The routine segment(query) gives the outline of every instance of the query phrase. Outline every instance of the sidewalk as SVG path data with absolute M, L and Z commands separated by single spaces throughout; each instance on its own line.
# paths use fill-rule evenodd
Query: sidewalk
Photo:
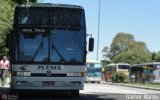
M 3 86 L 0 85 L 0 91 L 4 89 L 10 89 L 10 85 L 8 84 L 6 84 Z
M 8 78 L 7 77 L 8 81 L 7 79 L 5 83 L 3 87 L 2 84 L 1 79 L 0 82 L 0 89 L 3 88 L 10 88 L 9 81 L 10 83 L 10 79 Z
M 3 85 L 5 86 L 0 86 L 0 88 L 10 88 L 10 85 L 8 84 Z
M 118 83 L 106 82 L 104 81 L 100 83 L 105 84 L 111 85 L 124 86 L 128 87 L 139 88 L 144 89 L 155 90 L 160 91 L 160 88 L 152 87 L 143 86 L 139 86 L 134 84 L 128 84 L 122 83 Z

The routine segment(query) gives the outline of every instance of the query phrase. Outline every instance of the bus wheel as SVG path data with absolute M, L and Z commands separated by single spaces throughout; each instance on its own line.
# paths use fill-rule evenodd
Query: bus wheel
M 79 97 L 79 90 L 71 90 L 71 95 L 74 97 Z
M 98 84 L 100 84 L 100 81 L 98 81 Z

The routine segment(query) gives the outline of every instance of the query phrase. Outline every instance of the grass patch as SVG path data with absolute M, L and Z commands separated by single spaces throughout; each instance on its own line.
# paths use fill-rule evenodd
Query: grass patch
M 147 84 L 139 83 L 123 83 L 122 85 L 135 86 L 139 87 L 137 86 L 142 87 L 153 88 L 160 89 L 160 83 L 145 83 Z

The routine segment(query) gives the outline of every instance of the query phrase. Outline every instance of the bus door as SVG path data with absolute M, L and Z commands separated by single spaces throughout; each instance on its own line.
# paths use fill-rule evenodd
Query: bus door
M 107 66 L 106 68 L 105 75 L 105 80 L 107 81 L 111 81 L 112 68 L 111 66 Z
M 143 66 L 143 70 L 142 77 L 143 82 L 146 82 L 144 81 L 148 82 L 152 79 L 153 69 L 151 66 Z

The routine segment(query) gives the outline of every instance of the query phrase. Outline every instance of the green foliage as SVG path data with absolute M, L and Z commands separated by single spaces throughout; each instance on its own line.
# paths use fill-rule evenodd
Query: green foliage
M 114 38 L 111 45 L 110 50 L 108 53 L 108 48 L 104 47 L 104 48 L 102 52 L 105 52 L 105 56 L 110 57 L 110 59 L 113 61 L 111 62 L 120 63 L 124 63 L 135 64 L 144 63 L 150 61 L 151 61 L 151 55 L 145 43 L 141 41 L 136 41 L 134 40 L 134 36 L 130 34 L 126 33 L 118 33 Z
M 157 52 L 152 52 L 151 55 L 151 61 L 154 62 L 160 62 L 160 50 L 159 52 L 155 53 Z
M 102 51 L 103 55 L 103 56 L 105 59 L 105 60 L 110 58 L 110 56 L 109 47 L 105 46 Z
M 34 3 L 38 1 L 36 0 L 11 0 L 17 3 L 18 4 L 23 4 L 30 3 Z
M 155 60 L 156 62 L 160 62 L 160 52 L 158 52 L 159 53 L 156 53 L 154 61 Z
M 13 19 L 14 11 L 14 7 L 15 9 L 16 4 L 22 4 L 27 3 L 28 0 L 0 0 L 0 56 L 5 55 L 7 54 L 9 50 L 6 48 L 5 47 L 6 35 L 12 27 Z M 31 3 L 37 2 L 37 0 L 29 0 L 30 4 Z
M 0 0 L 0 56 L 6 54 L 7 54 L 8 51 L 5 47 L 5 43 L 6 39 L 5 41 L 6 35 L 8 33 L 12 26 L 13 19 L 13 15 L 15 4 L 16 3 L 12 2 L 12 0 Z
M 138 44 L 134 44 L 132 48 L 131 47 L 128 49 L 119 54 L 114 57 L 113 62 L 117 63 L 122 62 L 128 63 L 131 64 L 138 64 L 148 62 L 151 60 L 151 56 L 149 52 L 145 50 L 144 50 L 143 46 L 142 46 Z
M 152 62 L 153 61 L 157 60 L 156 59 L 156 52 L 152 52 L 151 55 Z
M 117 55 L 123 51 L 127 49 L 128 49 L 130 42 L 131 44 L 134 40 L 134 36 L 130 34 L 124 33 L 118 33 L 113 39 L 110 50 L 111 55 L 111 59 L 112 59 Z
M 126 82 L 127 79 L 128 81 L 128 76 L 125 74 L 121 72 L 113 72 L 111 76 L 112 82 L 122 83 Z

